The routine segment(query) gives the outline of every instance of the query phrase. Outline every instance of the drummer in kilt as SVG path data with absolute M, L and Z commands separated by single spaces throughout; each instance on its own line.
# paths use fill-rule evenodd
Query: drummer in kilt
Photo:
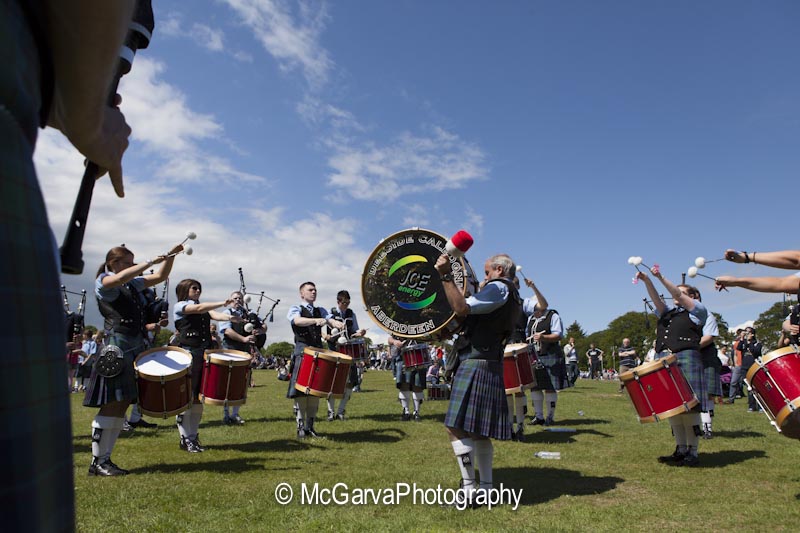
M 445 424 L 462 476 L 462 484 L 465 496 L 474 505 L 486 497 L 486 492 L 492 488 L 493 445 L 490 439 L 511 440 L 511 432 L 503 375 L 503 350 L 521 310 L 522 302 L 513 280 L 516 270 L 513 260 L 506 254 L 493 256 L 485 262 L 485 282 L 480 291 L 466 299 L 453 280 L 448 254 L 442 254 L 434 265 L 440 276 L 447 300 L 455 314 L 460 317 L 466 317 L 462 333 L 457 342 L 457 355 L 452 357 L 457 366 L 454 370 L 448 360 L 448 372 L 455 372 Z M 479 488 L 476 483 L 475 464 L 476 459 L 480 481 Z
M 96 357 L 86 390 L 83 406 L 100 408 L 92 423 L 92 461 L 88 471 L 89 476 L 118 476 L 130 473 L 111 462 L 111 455 L 116 441 L 123 427 L 125 413 L 129 405 L 138 398 L 135 374 L 133 364 L 136 357 L 146 349 L 145 314 L 145 300 L 142 292 L 168 278 L 175 258 L 169 255 L 182 249 L 180 244 L 167 254 L 145 262 L 134 263 L 134 253 L 122 245 L 108 251 L 104 263 L 99 266 L 95 283 L 95 292 L 99 309 L 105 320 L 105 330 L 109 332 L 106 348 Z M 163 264 L 156 274 L 142 275 L 155 264 Z
M 676 307 L 668 307 L 655 288 L 649 276 L 643 272 L 637 272 L 636 277 L 644 282 L 650 297 L 654 303 L 658 320 L 656 342 L 657 359 L 671 354 L 677 356 L 677 363 L 699 400 L 708 397 L 707 387 L 700 348 L 701 340 L 708 313 L 705 307 L 699 300 L 699 295 L 694 287 L 686 285 L 675 285 L 664 277 L 656 266 L 650 272 L 661 282 L 671 295 Z M 698 450 L 699 438 L 702 434 L 701 425 L 700 404 L 690 412 L 670 417 L 669 421 L 676 444 L 675 451 L 670 455 L 659 457 L 659 462 L 679 466 L 694 467 L 699 466 Z

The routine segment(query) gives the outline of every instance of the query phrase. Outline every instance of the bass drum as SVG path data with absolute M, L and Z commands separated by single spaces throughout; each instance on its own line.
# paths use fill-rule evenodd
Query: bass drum
M 382 240 L 369 257 L 365 265 L 362 277 L 362 293 L 367 311 L 375 322 L 384 330 L 400 338 L 434 340 L 446 340 L 459 331 L 461 324 L 448 304 L 440 278 L 434 266 L 439 256 L 445 252 L 446 238 L 432 231 L 418 228 L 411 228 L 394 234 Z M 461 293 L 468 297 L 478 291 L 478 282 L 466 258 L 456 258 L 450 257 L 454 281 Z

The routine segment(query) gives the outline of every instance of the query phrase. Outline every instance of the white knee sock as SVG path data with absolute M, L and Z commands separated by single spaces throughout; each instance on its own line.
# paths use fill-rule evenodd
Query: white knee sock
M 338 414 L 344 414 L 346 406 L 348 402 L 351 397 L 353 390 L 351 387 L 347 387 L 343 397 L 340 401 L 338 409 Z
M 191 412 L 191 427 L 190 425 L 191 432 L 190 434 L 192 438 L 197 438 L 204 408 L 204 404 L 200 403 L 193 403 L 189 411 Z
M 176 422 L 180 436 L 184 438 L 188 438 L 191 434 L 191 405 L 190 408 L 176 416 Z
M 295 415 L 298 426 L 303 426 L 305 422 L 307 410 L 307 397 L 303 396 L 299 396 L 295 398 Z
M 697 433 L 701 431 L 701 416 L 697 413 L 688 413 L 679 417 L 684 419 L 683 421 L 686 434 L 687 452 L 692 455 L 696 456 L 698 454 L 699 436 Z
M 409 406 L 411 398 L 411 391 L 399 390 L 399 400 L 404 412 L 408 411 Z
M 686 453 L 687 449 L 686 436 L 686 432 L 682 418 L 685 415 L 677 415 L 669 418 L 670 425 L 679 453 Z
M 129 418 L 129 422 L 134 424 L 140 421 L 142 417 L 142 415 L 138 403 L 132 405 L 131 413 Z
M 557 397 L 557 392 L 553 391 L 545 391 L 545 402 L 548 407 L 548 418 L 554 418 L 558 395 Z
M 506 396 L 508 408 L 509 416 L 509 420 L 512 425 L 514 421 L 515 406 L 515 402 L 518 401 L 512 393 Z
M 458 440 L 451 441 L 463 481 L 463 487 L 468 495 L 475 491 L 475 478 L 473 441 L 470 437 Z
M 412 395 L 413 399 L 413 402 L 415 411 L 419 412 L 420 411 L 420 407 L 423 402 L 423 398 L 424 394 L 422 391 L 413 391 Z
M 489 489 L 492 487 L 493 477 L 492 473 L 493 463 L 493 446 L 491 440 L 487 439 L 478 439 L 474 441 L 474 454 L 477 464 L 479 475 L 481 489 Z
M 311 427 L 313 424 L 313 420 L 316 419 L 319 407 L 320 398 L 315 396 L 308 396 L 307 401 L 307 413 L 306 419 L 307 427 Z
M 544 419 L 543 409 L 544 405 L 544 391 L 538 390 L 540 391 L 531 391 L 531 396 L 535 414 L 536 418 Z
M 712 423 L 713 411 L 706 412 L 701 412 L 701 417 L 702 427 L 703 431 L 712 432 Z
M 117 420 L 122 420 L 115 417 L 97 415 L 92 422 L 92 455 L 101 463 L 110 458 L 114 442 L 119 433 L 119 429 L 116 429 L 117 424 Z M 120 430 L 123 423 L 119 423 Z

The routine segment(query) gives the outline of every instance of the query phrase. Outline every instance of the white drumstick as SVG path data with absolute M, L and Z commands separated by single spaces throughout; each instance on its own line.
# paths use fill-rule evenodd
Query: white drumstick
M 197 238 L 197 237 L 196 233 L 190 231 L 188 232 L 187 232 L 184 240 L 180 243 L 181 245 L 185 243 L 186 243 L 187 240 L 193 240 Z
M 523 268 L 521 265 L 517 265 L 516 268 L 516 274 L 520 275 L 524 280 L 527 280 L 524 273 L 523 272 Z

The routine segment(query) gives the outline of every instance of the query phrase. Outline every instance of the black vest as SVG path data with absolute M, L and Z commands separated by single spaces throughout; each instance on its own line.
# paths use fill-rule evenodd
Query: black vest
M 352 320 L 348 322 L 347 319 L 352 319 L 354 316 L 352 309 L 348 308 L 342 316 L 342 314 L 337 307 L 333 307 L 330 311 L 331 315 L 337 320 L 344 322 L 347 329 L 348 336 L 352 336 L 357 331 L 354 324 Z
M 294 339 L 296 343 L 302 343 L 307 346 L 318 347 L 322 348 L 321 326 L 314 325 L 302 327 L 298 326 L 292 322 L 291 326 L 295 335 Z M 300 307 L 300 316 L 304 318 L 321 318 L 322 315 L 319 307 L 313 307 L 313 314 L 309 312 L 305 304 Z
M 210 314 L 207 312 L 196 314 L 187 314 L 175 322 L 175 326 L 178 330 L 177 339 L 180 345 L 187 346 L 193 348 L 207 348 L 210 344 Z
M 223 343 L 227 349 L 228 348 L 250 353 L 250 345 L 246 343 L 243 343 L 223 335 Z M 237 323 L 231 322 L 231 329 L 242 337 L 246 337 L 250 335 L 244 329 L 247 322 L 243 321 L 244 322 Z M 227 310 L 233 316 L 238 316 L 242 318 L 246 318 L 246 314 L 243 308 L 234 309 L 233 307 Z
M 514 328 L 508 340 L 508 344 L 515 343 L 524 343 L 528 342 L 526 336 L 526 330 L 527 326 L 528 318 L 521 308 L 519 314 L 518 318 L 514 325 Z
M 689 310 L 683 309 L 673 308 L 663 314 L 659 319 L 657 326 L 657 332 L 656 351 L 661 352 L 667 349 L 674 353 L 690 349 L 699 350 L 699 346 L 702 335 L 702 326 L 694 323 L 690 317 Z
M 537 321 L 534 319 L 532 328 L 528 335 L 531 336 L 535 333 L 550 334 L 552 333 L 552 316 L 558 313 L 555 309 L 548 309 L 542 319 Z M 562 355 L 559 341 L 540 341 L 541 347 L 541 354 L 558 355 Z
M 105 320 L 104 328 L 125 335 L 137 335 L 144 334 L 145 319 L 144 314 L 145 310 L 142 299 L 130 283 L 125 283 L 119 287 L 119 295 L 114 301 L 108 302 L 97 297 L 98 307 Z
M 503 283 L 508 287 L 509 293 L 506 302 L 500 307 L 488 314 L 481 314 L 469 315 L 465 321 L 465 336 L 470 340 L 473 350 L 478 352 L 482 355 L 476 358 L 502 362 L 504 346 L 512 333 L 522 307 L 522 300 L 513 282 L 504 278 L 498 278 L 493 280 Z

